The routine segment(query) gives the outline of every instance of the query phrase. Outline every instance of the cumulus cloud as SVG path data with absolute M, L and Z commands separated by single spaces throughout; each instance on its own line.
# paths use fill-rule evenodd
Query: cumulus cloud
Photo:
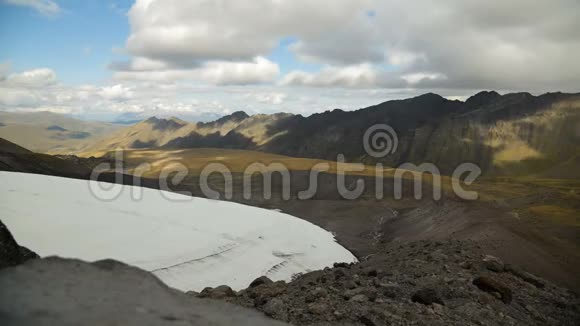
M 580 11 L 580 1 L 564 0 L 547 2 L 518 0 L 510 1 L 474 1 L 452 0 L 443 3 L 424 0 L 409 1 L 386 1 L 376 8 L 377 21 L 383 33 L 387 57 L 395 64 L 407 61 L 400 74 L 411 76 L 426 72 L 437 72 L 447 77 L 428 81 L 427 85 L 448 88 L 489 88 L 519 90 L 573 90 L 580 80 L 580 63 L 573 54 L 580 52 L 580 21 L 570 13 Z
M 266 93 L 263 92 L 259 93 L 248 93 L 244 95 L 244 98 L 252 98 L 256 100 L 256 101 L 260 103 L 278 105 L 283 103 L 288 97 L 289 96 L 285 93 L 279 92 L 268 92 Z
M 137 0 L 129 12 L 131 34 L 127 41 L 127 48 L 133 55 L 174 62 L 185 63 L 195 60 L 225 60 L 246 61 L 258 56 L 266 55 L 276 46 L 282 37 L 291 35 L 298 36 L 304 43 L 301 47 L 308 48 L 312 41 L 318 42 L 324 37 L 336 36 L 338 26 L 343 26 L 342 31 L 362 37 L 373 33 L 360 24 L 349 22 L 366 17 L 366 5 L 370 0 L 320 0 L 316 1 L 302 0 L 255 0 L 247 1 L 179 0 Z
M 115 79 L 108 84 L 68 87 L 60 85 L 53 70 L 42 68 L 11 74 L 0 64 L 0 108 L 67 110 L 71 112 L 152 112 L 222 112 L 241 110 L 260 112 L 283 111 L 309 113 L 336 107 L 345 109 L 363 107 L 388 99 L 414 96 L 430 90 L 452 98 L 464 98 L 482 89 L 496 89 L 502 91 L 530 91 L 536 94 L 547 91 L 579 91 L 580 79 L 580 21 L 576 15 L 580 10 L 580 0 L 537 1 L 522 0 L 502 1 L 451 0 L 435 2 L 424 0 L 137 0 L 128 12 L 130 33 L 121 52 L 128 60 L 109 64 Z M 59 12 L 58 5 L 49 0 L 0 0 L 49 12 Z
M 580 50 L 580 22 L 576 13 L 580 11 L 580 2 L 576 0 L 540 1 L 517 0 L 501 1 L 452 0 L 441 2 L 426 0 L 403 1 L 399 0 L 254 0 L 250 1 L 170 0 L 137 0 L 129 12 L 131 31 L 126 44 L 127 51 L 136 58 L 146 58 L 174 68 L 156 68 L 157 75 L 169 78 L 183 73 L 174 70 L 203 66 L 210 62 L 250 62 L 253 58 L 267 56 L 286 37 L 297 40 L 288 47 L 301 61 L 322 63 L 326 68 L 319 72 L 291 72 L 281 84 L 291 85 L 295 84 L 315 86 L 366 87 L 373 85 L 395 85 L 392 87 L 487 88 L 522 90 L 573 90 L 580 82 L 580 60 L 575 59 Z M 390 74 L 378 78 L 368 71 L 363 73 L 360 67 L 365 64 L 388 67 Z M 222 84 L 215 74 L 207 73 L 206 78 L 217 84 Z
M 112 62 L 109 66 L 109 68 L 115 71 L 145 71 L 166 70 L 171 68 L 168 64 L 162 61 L 147 58 L 143 57 L 134 57 L 131 61 L 117 62 Z
M 36 106 L 42 103 L 50 94 L 45 94 L 45 91 L 52 88 L 57 82 L 56 74 L 53 70 L 46 68 L 42 68 L 34 69 L 18 73 L 8 73 L 8 65 L 4 64 L 0 66 L 0 105 L 6 107 L 15 107 L 19 108 Z
M 4 62 L 0 63 L 0 82 L 4 80 L 7 76 L 10 70 L 10 64 L 7 62 Z
M 50 69 L 46 68 L 40 68 L 8 75 L 5 79 L 5 84 L 7 85 L 27 87 L 44 87 L 50 85 L 55 84 L 57 79 L 54 71 Z
M 419 81 L 416 88 L 403 88 L 399 87 L 387 88 L 357 88 L 345 89 L 333 87 L 299 87 L 267 84 L 238 86 L 234 85 L 217 86 L 186 82 L 165 83 L 142 81 L 118 82 L 107 85 L 91 85 L 67 86 L 58 82 L 44 87 L 32 87 L 10 84 L 5 80 L 0 80 L 0 110 L 19 111 L 47 111 L 66 113 L 93 119 L 113 119 L 126 112 L 138 113 L 139 117 L 144 118 L 151 116 L 177 116 L 195 121 L 206 121 L 215 119 L 228 112 L 243 110 L 250 114 L 286 112 L 308 115 L 312 113 L 338 108 L 347 110 L 370 106 L 391 99 L 413 97 L 425 91 L 418 88 L 424 83 L 433 82 L 426 79 Z M 437 92 L 444 96 L 463 96 L 465 92 L 443 89 Z M 388 80 L 376 72 L 374 74 L 378 85 L 389 85 Z M 346 74 L 335 67 L 326 71 L 336 70 L 338 75 L 356 77 L 356 73 Z M 362 67 L 350 68 L 360 74 L 372 66 Z M 343 78 L 341 82 L 345 85 L 353 84 Z M 404 84 L 405 80 L 392 81 Z M 466 93 L 470 95 L 475 92 L 470 90 Z M 329 78 L 336 81 L 342 79 Z M 330 85 L 327 81 L 322 85 Z
M 307 86 L 322 87 L 334 87 L 338 86 L 343 87 L 376 87 L 378 82 L 378 73 L 371 65 L 367 64 L 343 67 L 327 67 L 318 73 L 309 73 L 301 71 L 294 71 L 287 74 L 280 82 L 281 85 Z
M 119 101 L 123 101 L 132 98 L 134 94 L 132 90 L 128 87 L 119 84 L 111 86 L 101 88 L 98 92 L 99 95 L 105 99 L 110 100 Z
M 287 97 L 285 93 L 271 89 L 264 89 L 265 85 L 245 86 L 224 85 L 219 87 L 186 82 L 161 83 L 157 82 L 135 81 L 98 86 L 94 85 L 69 86 L 59 83 L 55 74 L 36 73 L 44 69 L 33 69 L 25 72 L 7 73 L 0 80 L 0 110 L 29 112 L 27 111 L 48 111 L 79 115 L 97 119 L 105 117 L 110 119 L 124 112 L 137 112 L 144 118 L 155 115 L 164 116 L 177 115 L 197 121 L 215 120 L 225 113 L 242 109 L 251 112 L 257 112 L 256 108 L 283 104 Z M 212 78 L 220 80 L 219 69 L 231 69 L 243 71 L 245 67 L 225 65 L 226 68 L 209 66 L 219 73 L 212 72 Z M 252 96 L 235 96 L 251 92 Z M 49 74 L 50 78 L 38 78 Z M 235 77 L 235 73 L 226 75 Z M 222 78 L 220 82 L 227 82 Z M 261 60 L 256 60 L 255 64 Z
M 239 85 L 256 84 L 270 82 L 276 79 L 279 74 L 279 68 L 277 64 L 269 60 L 262 57 L 257 57 L 251 62 L 208 61 L 199 67 L 189 69 L 181 68 L 156 69 L 153 64 L 146 65 L 142 64 L 130 64 L 129 69 L 116 71 L 114 77 L 120 80 L 145 80 L 163 82 L 170 82 L 178 80 L 199 80 L 216 85 Z M 141 66 L 143 69 L 136 69 Z M 147 67 L 152 69 L 145 69 Z
M 374 62 L 383 61 L 383 47 L 336 47 L 348 37 L 353 41 L 371 43 L 377 39 L 367 15 L 369 0 L 323 0 L 315 2 L 304 0 L 289 1 L 285 0 L 223 1 L 193 0 L 189 1 L 167 0 L 137 0 L 128 14 L 131 26 L 131 33 L 127 40 L 126 47 L 129 54 L 134 55 L 130 63 L 115 63 L 111 65 L 117 79 L 126 80 L 149 80 L 164 81 L 188 79 L 195 79 L 218 85 L 241 85 L 271 82 L 279 76 L 279 66 L 265 58 L 279 43 L 282 38 L 295 35 L 300 40 L 291 46 L 291 50 L 303 60 L 318 62 L 327 61 L 329 54 L 334 53 L 332 61 L 339 65 L 358 62 L 362 59 Z
M 61 9 L 58 4 L 53 1 L 49 0 L 3 0 L 4 3 L 15 5 L 28 7 L 32 8 L 36 10 L 40 13 L 44 15 L 51 16 L 60 13 Z
M 258 57 L 252 62 L 209 62 L 197 72 L 201 79 L 219 85 L 223 85 L 238 84 L 238 85 L 269 82 L 273 80 L 279 75 L 279 69 L 278 65 L 262 57 Z
M 421 72 L 417 73 L 413 73 L 401 76 L 401 78 L 405 80 L 408 84 L 413 85 L 419 84 L 421 82 L 426 80 L 431 81 L 444 80 L 448 78 L 444 75 L 440 73 L 424 73 Z
M 41 99 L 33 92 L 29 90 L 23 89 L 19 89 L 0 87 L 0 105 L 7 107 L 14 107 L 18 108 L 23 107 L 33 107 L 41 103 Z

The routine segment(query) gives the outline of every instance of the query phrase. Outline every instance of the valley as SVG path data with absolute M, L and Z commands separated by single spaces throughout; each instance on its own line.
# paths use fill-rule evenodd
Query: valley
M 0 326 L 466 326 L 580 326 L 580 67 L 580 0 L 531 1 L 231 0 L 128 0 L 124 1 L 0 0 Z
M 160 150 L 153 149 L 123 151 L 124 176 L 112 169 L 99 175 L 99 180 L 133 185 L 137 181 L 131 174 L 138 165 L 148 163 L 152 166 L 139 182 L 144 187 L 159 188 L 160 169 L 178 163 L 187 167 L 188 174 L 176 184 L 171 183 L 171 173 L 168 177 L 169 190 L 196 197 L 206 197 L 200 186 L 199 174 L 208 162 L 222 162 L 232 171 L 232 201 L 248 205 L 277 210 L 299 217 L 335 234 L 337 241 L 360 258 L 375 254 L 386 243 L 450 239 L 478 241 L 488 252 L 559 284 L 574 289 L 580 289 L 576 275 L 580 269 L 579 239 L 580 185 L 577 180 L 528 177 L 483 177 L 467 188 L 479 193 L 479 201 L 467 201 L 456 198 L 450 188 L 450 178 L 442 176 L 442 200 L 430 199 L 433 186 L 431 176 L 423 178 L 425 199 L 414 200 L 413 173 L 405 174 L 403 180 L 403 198 L 398 200 L 393 197 L 393 168 L 383 168 L 384 199 L 375 199 L 375 168 L 367 165 L 364 170 L 346 175 L 346 184 L 352 184 L 358 180 L 364 180 L 365 188 L 359 199 L 345 200 L 337 190 L 336 163 L 322 160 L 293 158 L 265 153 L 240 150 L 203 148 L 186 150 Z M 272 198 L 264 198 L 264 184 L 261 174 L 251 176 L 251 199 L 243 197 L 244 170 L 255 161 L 267 165 L 276 162 L 285 165 L 290 173 L 290 200 L 284 200 L 282 192 L 284 186 L 279 173 L 272 173 Z M 104 162 L 114 166 L 113 153 L 100 160 L 81 158 L 72 161 L 68 158 L 52 158 L 60 164 L 71 164 L 78 167 L 80 162 L 85 172 L 72 177 L 89 179 L 90 168 Z M 314 165 L 327 162 L 331 167 L 330 171 L 318 174 L 318 189 L 311 199 L 299 200 L 298 194 L 309 187 L 310 177 L 309 171 Z M 208 180 L 210 188 L 218 192 L 222 200 L 226 199 L 224 179 L 218 174 L 212 174 Z M 27 166 L 13 166 L 15 171 L 53 174 L 53 168 L 43 172 L 27 170 Z M 3 154 L 2 159 L 15 154 Z
M 578 150 L 580 122 L 580 94 L 550 93 L 534 96 L 528 93 L 516 93 L 501 95 L 495 92 L 480 92 L 463 102 L 449 100 L 431 93 L 408 99 L 391 101 L 350 112 L 335 110 L 304 117 L 299 115 L 281 114 L 248 116 L 245 112 L 237 112 L 212 122 L 192 124 L 175 118 L 169 119 L 151 118 L 96 141 L 92 141 L 77 155 L 86 157 L 103 155 L 117 149 L 170 149 L 217 148 L 250 150 L 295 157 L 335 160 L 338 154 L 343 154 L 348 162 L 361 162 L 372 165 L 378 162 L 390 167 L 396 167 L 404 163 L 434 163 L 443 174 L 450 175 L 459 162 L 476 163 L 486 175 L 530 176 L 564 178 L 577 177 Z M 379 123 L 391 126 L 396 131 L 399 150 L 385 157 L 375 158 L 364 152 L 363 133 L 370 127 Z
M 0 137 L 25 147 L 36 152 L 57 154 L 55 153 L 65 153 L 78 152 L 89 143 L 107 135 L 113 131 L 121 128 L 123 126 L 105 122 L 93 121 L 85 121 L 73 118 L 60 114 L 48 112 L 34 112 L 26 113 L 8 112 L 0 111 Z
M 392 247 L 412 248 L 418 244 L 450 241 L 466 248 L 474 242 L 478 251 L 501 259 L 504 263 L 517 266 L 554 284 L 578 292 L 580 266 L 580 183 L 575 176 L 577 169 L 578 137 L 576 133 L 577 101 L 570 105 L 550 104 L 554 111 L 538 108 L 529 112 L 515 106 L 487 106 L 484 113 L 472 108 L 469 112 L 442 118 L 434 113 L 435 122 L 424 122 L 412 132 L 399 134 L 399 151 L 383 160 L 350 152 L 350 139 L 363 136 L 351 132 L 368 122 L 353 122 L 353 116 L 340 120 L 324 117 L 324 121 L 334 121 L 333 128 L 345 128 L 331 136 L 311 136 L 325 141 L 321 151 L 288 151 L 293 145 L 282 142 L 286 134 L 307 133 L 298 129 L 274 129 L 296 116 L 279 115 L 275 123 L 267 116 L 252 117 L 239 113 L 208 123 L 190 124 L 178 119 L 149 119 L 118 130 L 113 135 L 86 142 L 76 150 L 56 155 L 36 153 L 4 139 L 0 145 L 0 169 L 5 171 L 41 174 L 79 179 L 95 177 L 100 181 L 170 191 L 184 198 L 208 197 L 202 186 L 203 180 L 220 200 L 256 207 L 263 211 L 294 216 L 330 233 L 338 244 L 363 263 L 382 256 Z M 256 276 L 262 274 L 287 281 L 306 273 L 332 265 L 333 258 L 324 264 L 316 258 L 317 267 L 309 267 L 302 261 L 280 263 L 286 255 L 271 255 L 279 250 L 270 248 L 258 255 L 270 268 L 257 264 L 254 271 L 234 281 L 214 271 L 215 263 L 238 262 L 242 267 L 249 262 L 242 254 L 251 255 L 251 249 L 230 253 L 227 245 L 208 246 L 208 250 L 217 250 L 218 256 L 200 254 L 163 257 L 163 264 L 183 270 L 180 261 L 192 261 L 192 271 L 201 276 L 193 286 L 182 271 L 165 273 L 146 262 L 149 258 L 129 258 L 111 248 L 96 255 L 61 251 L 74 243 L 74 238 L 51 252 L 61 255 L 94 260 L 112 258 L 149 270 L 170 285 L 181 289 L 201 291 L 205 286 L 218 287 L 222 283 L 241 290 Z M 490 119 L 492 107 L 503 113 L 484 129 L 461 132 L 467 137 L 458 156 L 444 151 L 434 161 L 442 164 L 441 175 L 417 170 L 396 170 L 401 159 L 409 159 L 417 165 L 435 158 L 429 148 L 452 149 L 455 137 L 442 139 L 438 134 L 452 134 L 455 127 L 430 134 L 426 139 L 421 134 L 430 124 L 447 125 L 439 119 L 462 120 L 461 115 L 479 115 L 481 120 Z M 477 153 L 483 174 L 473 183 L 462 187 L 479 195 L 477 201 L 463 200 L 454 191 L 453 180 L 448 171 L 463 160 L 472 157 L 470 153 Z M 49 248 L 33 234 L 18 226 L 18 211 L 3 219 L 26 247 Z M 387 116 L 386 120 L 376 117 L 371 122 L 397 121 L 396 130 L 406 129 L 414 118 L 399 115 L 400 102 L 384 104 L 388 109 L 367 109 Z M 173 220 L 178 216 L 149 198 L 147 213 Z M 346 199 L 340 190 L 338 175 L 342 175 L 348 190 L 361 183 L 365 187 L 356 198 Z M 231 186 L 218 171 L 204 177 L 204 169 L 211 163 L 219 164 L 231 173 Z M 315 171 L 316 188 L 306 199 L 300 196 L 313 182 L 311 171 Z M 415 177 L 421 179 L 423 199 L 416 199 Z M 540 139 L 546 133 L 554 137 L 554 128 L 559 130 L 553 144 Z M 252 142 L 240 142 L 239 132 L 249 136 L 251 128 L 254 137 Z M 493 142 L 489 152 L 482 151 L 475 142 Z M 412 104 L 428 102 L 436 99 L 431 95 L 412 100 Z M 489 101 L 493 94 L 483 94 L 470 101 Z M 444 100 L 451 113 L 462 105 Z M 284 316 L 278 318 L 302 323 L 301 316 Z M 396 182 L 401 182 L 402 199 L 395 197 Z M 246 243 L 247 234 L 235 241 L 228 236 L 226 242 Z M 125 203 L 121 215 L 142 214 L 128 209 Z M 27 190 L 30 194 L 45 191 L 38 182 L 36 188 Z M 196 259 L 207 256 L 216 262 L 204 267 L 208 262 Z M 345 152 L 346 161 L 336 162 L 337 155 Z M 244 195 L 247 180 L 250 186 L 250 197 Z M 435 190 L 442 193 L 440 200 L 432 198 Z M 553 165 L 547 164 L 558 158 L 564 161 Z M 160 229 L 155 227 L 145 233 L 158 233 Z M 289 237 L 305 239 L 305 233 Z M 271 173 L 270 185 L 263 177 Z M 504 118 L 507 112 L 520 116 Z M 301 121 L 300 128 L 313 122 Z M 340 117 L 346 113 L 325 113 Z M 201 297 L 214 295 L 202 291 Z M 247 302 L 226 299 L 243 305 Z M 525 123 L 535 127 L 522 129 Z M 2 180 L 12 180 L 3 173 Z M 70 234 L 84 234 L 80 229 Z M 376 197 L 380 187 L 383 196 Z M 258 305 L 259 310 L 271 308 Z

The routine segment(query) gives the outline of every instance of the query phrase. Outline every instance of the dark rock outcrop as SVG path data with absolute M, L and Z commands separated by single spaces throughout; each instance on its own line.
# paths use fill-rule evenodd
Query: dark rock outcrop
M 144 121 L 144 122 L 153 126 L 153 130 L 158 130 L 162 131 L 171 130 L 176 130 L 188 124 L 184 121 L 180 120 L 176 118 L 163 119 L 163 118 L 152 117 L 148 119 Z
M 0 219 L 0 269 L 4 268 L 18 265 L 23 263 L 29 260 L 34 259 L 39 257 L 37 254 L 25 247 L 19 246 L 6 226 L 5 226 Z
M 290 283 L 277 282 L 251 287 L 223 300 L 259 310 L 276 319 L 298 325 L 444 325 L 574 325 L 580 317 L 580 299 L 575 295 L 544 280 L 542 288 L 534 286 L 521 277 L 528 274 L 508 272 L 515 267 L 499 269 L 500 261 L 482 252 L 478 243 L 469 241 L 420 241 L 407 243 L 393 243 L 386 245 L 378 252 L 359 264 L 337 264 L 333 267 L 299 276 Z M 489 266 L 498 271 L 490 271 Z
M 270 319 L 254 311 L 219 301 L 198 299 L 168 287 L 150 273 L 121 263 L 109 260 L 92 264 L 76 260 L 55 258 L 33 260 L 18 266 L 0 271 L 0 324 L 7 325 L 171 325 L 222 326 L 236 325 L 245 326 L 286 325 Z
M 201 298 L 222 299 L 229 297 L 235 297 L 235 293 L 230 287 L 226 285 L 222 285 L 215 288 L 208 287 L 203 290 L 202 291 L 198 296 Z
M 444 305 L 444 303 L 435 289 L 431 288 L 424 288 L 417 291 L 412 295 L 411 300 L 414 302 L 420 303 L 426 305 L 431 305 L 435 303 L 439 304 Z
M 507 304 L 510 304 L 512 300 L 512 293 L 511 289 L 499 281 L 492 277 L 488 276 L 481 276 L 476 278 L 472 283 L 477 286 L 481 290 L 489 293 L 498 294 L 503 302 Z
M 273 281 L 269 279 L 269 278 L 265 276 L 261 276 L 250 283 L 249 288 L 253 288 L 264 284 L 268 285 L 273 283 Z

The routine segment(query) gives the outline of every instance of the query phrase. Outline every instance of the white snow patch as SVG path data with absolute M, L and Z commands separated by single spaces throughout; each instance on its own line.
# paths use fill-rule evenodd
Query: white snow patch
M 228 285 L 235 289 L 245 288 L 257 277 L 265 275 L 274 280 L 291 280 L 292 275 L 322 269 L 336 262 L 355 262 L 356 258 L 336 242 L 333 235 L 319 227 L 293 216 L 274 211 L 228 202 L 217 201 L 194 197 L 188 201 L 168 201 L 159 190 L 143 189 L 142 200 L 136 201 L 131 198 L 132 186 L 123 186 L 123 191 L 119 198 L 108 202 L 102 201 L 93 196 L 89 189 L 89 181 L 20 173 L 0 172 L 0 218 L 9 228 L 18 242 L 43 256 L 55 255 L 92 261 L 110 258 L 151 271 L 169 286 L 182 290 L 200 290 L 207 286 Z

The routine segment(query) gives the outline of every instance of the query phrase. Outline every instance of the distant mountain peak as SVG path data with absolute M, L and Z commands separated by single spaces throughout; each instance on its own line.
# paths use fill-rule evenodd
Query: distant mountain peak
M 429 92 L 418 96 L 416 97 L 433 97 L 442 98 L 442 96 L 436 93 L 430 92 Z
M 229 115 L 223 117 L 223 118 L 227 118 L 227 120 L 233 120 L 240 121 L 245 119 L 249 117 L 249 115 L 243 111 L 237 111 Z
M 226 115 L 214 121 L 205 123 L 198 123 L 198 125 L 203 126 L 209 126 L 222 125 L 229 122 L 234 122 L 238 123 L 250 117 L 248 114 L 243 111 L 237 111 L 227 115 Z
M 449 101 L 448 100 L 440 95 L 435 93 L 430 92 L 405 100 L 406 101 L 410 102 L 423 103 L 425 104 L 430 103 L 437 103 L 445 101 Z
M 152 125 L 154 130 L 165 130 L 178 129 L 182 127 L 188 123 L 175 117 L 167 118 L 169 119 L 162 118 L 158 118 L 154 116 L 153 116 L 144 121 L 144 123 Z
M 465 104 L 466 108 L 473 109 L 486 105 L 496 100 L 501 97 L 501 95 L 495 91 L 482 91 L 468 98 L 465 102 Z
M 154 124 L 157 123 L 162 120 L 162 119 L 155 117 L 157 116 L 153 116 L 143 121 L 146 123 Z
M 174 116 L 172 116 L 168 118 L 159 118 L 155 116 L 153 116 L 145 120 L 145 122 L 150 123 L 155 123 L 171 121 L 178 123 L 186 123 L 185 121 L 178 118 Z
M 468 100 L 473 98 L 490 97 L 496 97 L 501 96 L 499 93 L 494 90 L 490 90 L 492 91 L 481 91 L 472 96 L 468 98 Z
M 428 93 L 423 94 L 415 97 L 415 99 L 425 98 L 426 99 L 442 99 L 444 98 L 440 95 L 432 92 L 428 92 Z

